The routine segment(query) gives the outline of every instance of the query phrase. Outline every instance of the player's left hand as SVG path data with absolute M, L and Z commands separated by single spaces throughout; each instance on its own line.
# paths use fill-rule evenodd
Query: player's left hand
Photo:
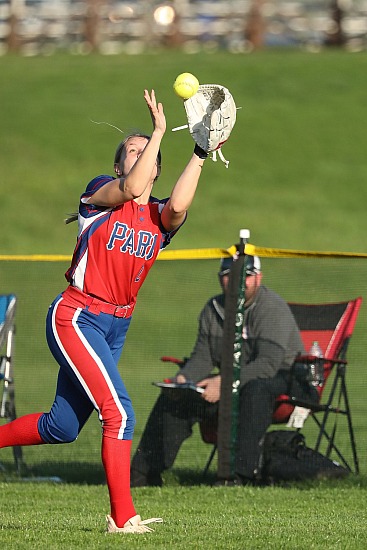
M 144 91 L 144 97 L 150 111 L 151 116 L 153 124 L 153 130 L 159 132 L 163 136 L 166 130 L 166 120 L 164 112 L 162 103 L 156 101 L 155 91 L 151 89 L 151 94 L 146 88 Z

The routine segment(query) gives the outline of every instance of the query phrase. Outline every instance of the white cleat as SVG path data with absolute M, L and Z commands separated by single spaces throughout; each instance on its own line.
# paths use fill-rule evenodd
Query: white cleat
M 123 527 L 117 527 L 113 519 L 110 515 L 106 515 L 107 525 L 107 533 L 131 533 L 140 534 L 154 531 L 153 529 L 147 526 L 147 524 L 152 523 L 162 523 L 164 519 L 160 518 L 152 518 L 142 521 L 140 515 L 136 515 L 131 518 L 125 523 Z

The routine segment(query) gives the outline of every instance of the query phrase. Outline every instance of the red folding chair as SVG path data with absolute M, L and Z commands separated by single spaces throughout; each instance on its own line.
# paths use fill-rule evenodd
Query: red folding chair
M 353 333 L 358 314 L 362 303 L 362 297 L 345 302 L 318 304 L 305 304 L 289 303 L 290 307 L 300 330 L 305 349 L 310 349 L 313 341 L 318 341 L 324 353 L 323 363 L 324 371 L 324 383 L 317 388 L 319 393 L 319 404 L 311 403 L 299 400 L 291 396 L 283 395 L 277 399 L 273 417 L 273 424 L 280 424 L 287 423 L 291 414 L 296 406 L 308 409 L 318 428 L 318 433 L 314 450 L 319 451 L 323 440 L 327 442 L 325 454 L 329 458 L 333 450 L 338 458 L 349 471 L 353 471 L 336 442 L 338 419 L 340 415 L 345 416 L 347 420 L 348 430 L 353 459 L 354 473 L 359 474 L 359 466 L 346 383 L 347 351 L 350 339 Z M 327 381 L 332 373 L 335 373 L 327 399 L 323 401 L 323 395 Z M 330 415 L 335 415 L 333 427 L 329 428 Z M 316 416 L 321 413 L 321 420 Z

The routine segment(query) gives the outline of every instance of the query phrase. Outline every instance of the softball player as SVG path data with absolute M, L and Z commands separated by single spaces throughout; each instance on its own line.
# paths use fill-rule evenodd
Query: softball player
M 116 152 L 114 167 L 117 178 L 101 175 L 91 180 L 80 200 L 78 222 L 78 237 L 71 264 L 65 276 L 70 286 L 51 303 L 46 322 L 46 336 L 51 351 L 60 366 L 55 399 L 50 412 L 29 414 L 0 427 L 0 447 L 66 443 L 74 441 L 93 411 L 97 410 L 102 426 L 102 461 L 105 470 L 110 499 L 110 513 L 107 517 L 107 532 L 138 533 L 153 531 L 147 523 L 163 520 L 158 518 L 142 521 L 133 504 L 130 488 L 130 455 L 135 419 L 132 404 L 117 367 L 139 291 L 160 250 L 165 247 L 184 222 L 196 190 L 205 156 L 197 147 L 174 187 L 169 198 L 160 201 L 151 195 L 153 185 L 160 173 L 160 144 L 166 130 L 166 121 L 162 104 L 156 102 L 155 93 L 145 90 L 144 95 L 153 123 L 152 136 L 137 134 L 128 136 L 119 146 Z

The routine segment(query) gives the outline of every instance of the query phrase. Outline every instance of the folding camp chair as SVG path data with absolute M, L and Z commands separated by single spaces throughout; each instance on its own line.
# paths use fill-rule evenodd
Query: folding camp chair
M 338 458 L 349 471 L 353 471 L 336 442 L 336 437 L 339 417 L 344 416 L 347 420 L 349 439 L 353 460 L 354 473 L 359 474 L 359 466 L 349 401 L 346 384 L 347 352 L 349 342 L 353 332 L 362 301 L 361 297 L 345 302 L 318 304 L 305 304 L 289 303 L 290 307 L 300 330 L 305 349 L 310 349 L 313 341 L 318 341 L 325 355 L 322 360 L 324 372 L 324 383 L 318 386 L 319 400 L 318 404 L 302 401 L 291 396 L 280 396 L 277 400 L 273 417 L 273 424 L 287 423 L 295 406 L 309 410 L 311 416 L 317 425 L 318 433 L 314 449 L 319 452 L 322 442 L 327 442 L 325 454 L 329 458 L 334 451 Z M 327 399 L 323 401 L 322 399 L 326 383 L 331 373 L 335 373 Z M 321 421 L 317 416 L 318 412 L 321 416 Z M 330 427 L 332 418 L 334 422 L 330 429 Z
M 7 295 L 0 295 L 0 417 L 10 421 L 16 418 L 15 398 L 14 389 L 13 361 L 15 326 L 16 296 L 12 294 Z M 15 446 L 13 449 L 14 460 L 19 473 L 23 463 L 21 446 Z
M 338 419 L 340 415 L 345 416 L 347 420 L 349 437 L 353 458 L 354 473 L 359 474 L 359 467 L 349 402 L 346 384 L 347 350 L 350 339 L 353 333 L 360 307 L 363 299 L 359 297 L 350 301 L 334 303 L 312 304 L 289 303 L 290 307 L 298 325 L 304 345 L 306 351 L 310 348 L 313 341 L 318 341 L 324 353 L 322 361 L 324 372 L 324 382 L 317 387 L 320 401 L 316 404 L 311 402 L 301 401 L 290 395 L 282 395 L 278 397 L 274 409 L 273 424 L 286 424 L 289 420 L 291 414 L 296 406 L 306 409 L 317 425 L 318 433 L 314 449 L 320 451 L 321 444 L 325 439 L 328 445 L 325 454 L 329 458 L 334 451 L 338 458 L 349 471 L 353 471 L 336 443 L 336 438 Z M 211 422 L 200 422 L 200 431 L 202 439 L 205 443 L 214 445 L 203 472 L 206 474 L 215 455 L 217 444 L 217 426 Z M 329 394 L 326 401 L 322 401 L 324 390 L 331 373 L 335 374 Z M 162 357 L 162 361 L 170 361 L 179 365 L 183 361 L 170 357 Z M 329 429 L 330 415 L 335 415 L 333 428 Z M 311 357 L 305 356 L 300 358 L 305 362 L 311 361 Z M 317 417 L 317 413 L 322 415 L 321 421 Z

